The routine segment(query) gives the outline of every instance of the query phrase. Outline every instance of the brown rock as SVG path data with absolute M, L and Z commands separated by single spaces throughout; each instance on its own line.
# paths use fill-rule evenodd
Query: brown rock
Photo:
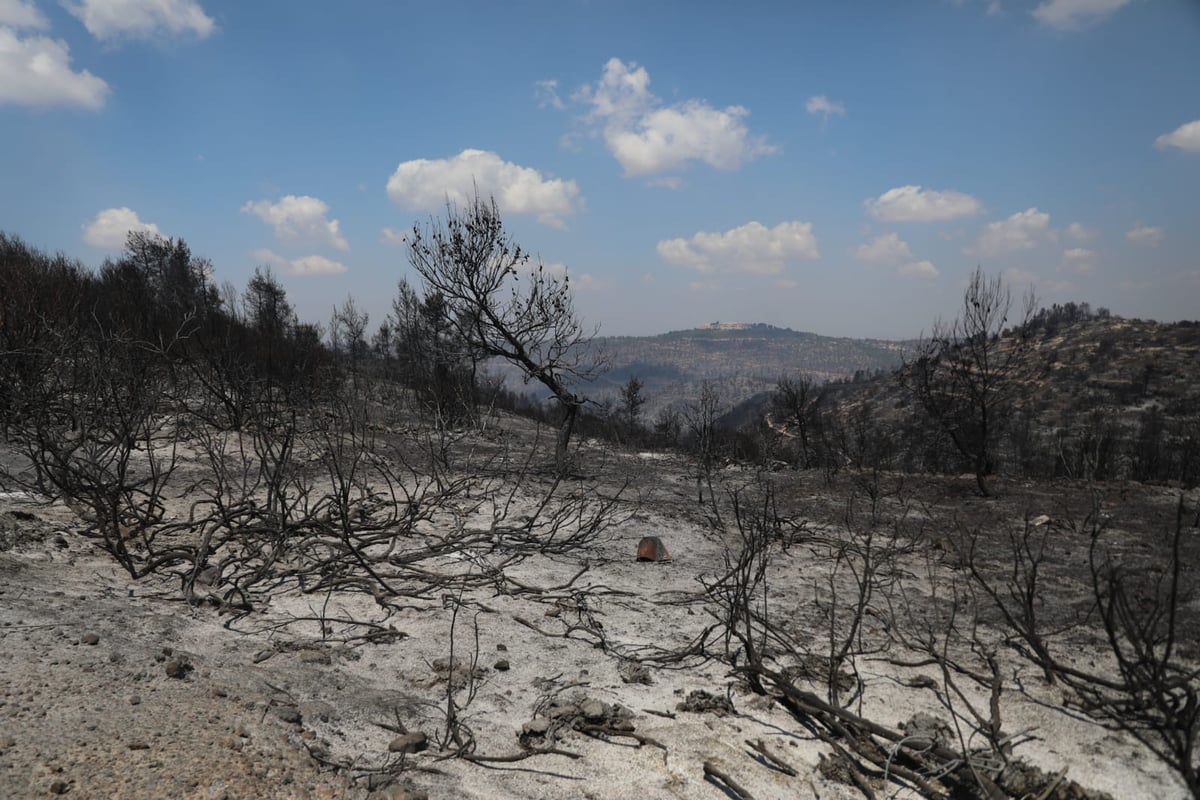
M 505 659 L 499 659 L 494 665 L 494 669 L 501 672 L 508 671 L 511 667 L 510 662 Z
M 389 752 L 398 753 L 418 753 L 428 748 L 427 736 L 421 732 L 416 732 L 399 736 L 392 740 L 389 744 L 388 748 Z
M 80 637 L 80 641 L 82 644 L 92 646 L 97 645 L 100 639 L 96 633 L 92 632 L 87 632 Z
M 52 794 L 59 795 L 67 793 L 69 790 L 69 785 L 66 781 L 56 780 L 49 785 L 49 790 Z

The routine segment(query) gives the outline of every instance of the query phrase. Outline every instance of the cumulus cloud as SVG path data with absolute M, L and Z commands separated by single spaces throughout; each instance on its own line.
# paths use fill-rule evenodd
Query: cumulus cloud
M 124 248 L 129 233 L 135 231 L 148 233 L 158 236 L 162 235 L 157 225 L 141 221 L 136 212 L 127 207 L 105 209 L 99 212 L 93 220 L 83 226 L 83 238 L 86 243 L 96 247 L 108 250 L 120 250 Z
M 825 95 L 818 95 L 809 98 L 805 107 L 807 112 L 811 114 L 822 114 L 823 120 L 827 121 L 830 116 L 835 115 L 844 116 L 846 113 L 846 109 L 843 103 L 830 101 Z
M 1186 152 L 1200 153 L 1200 119 L 1182 125 L 1171 133 L 1157 137 L 1154 144 L 1157 149 L 1164 149 L 1174 147 Z
M 1130 0 L 1045 0 L 1030 13 L 1041 23 L 1060 30 L 1077 30 L 1087 24 L 1097 22 L 1111 15 L 1130 2 Z
M 1093 239 L 1096 235 L 1096 231 L 1079 222 L 1072 222 L 1065 230 L 1066 235 L 1070 238 L 1081 242 Z
M 535 96 L 537 99 L 539 108 L 543 108 L 548 106 L 558 110 L 565 109 L 565 104 L 559 95 L 557 90 L 558 82 L 552 79 L 540 80 L 535 82 Z
M 195 0 L 79 0 L 79 2 L 64 2 L 66 9 L 81 21 L 87 30 L 97 39 L 110 42 L 125 39 L 153 39 L 168 35 L 192 34 L 201 39 L 207 38 L 215 29 L 215 23 Z
M 583 205 L 578 186 L 574 180 L 545 179 L 538 170 L 502 160 L 495 152 L 467 149 L 450 159 L 420 159 L 402 162 L 388 180 L 387 192 L 392 201 L 403 208 L 435 211 L 448 201 L 461 206 L 473 201 L 477 193 L 482 198 L 493 197 L 503 213 L 535 215 L 539 222 L 559 228 L 566 227 L 563 218 L 576 212 Z
M 110 91 L 107 83 L 86 70 L 77 72 L 72 69 L 68 44 L 63 41 L 41 36 L 19 37 L 13 29 L 0 26 L 0 106 L 6 103 L 42 108 L 57 106 L 80 107 L 93 110 L 102 108 Z
M 768 228 L 760 223 L 754 221 L 722 233 L 699 232 L 689 239 L 678 238 L 659 242 L 656 249 L 661 259 L 669 263 L 703 272 L 725 271 L 769 275 L 780 274 L 789 262 L 820 258 L 811 223 L 795 221 L 781 223 L 773 228 Z
M 915 260 L 908 244 L 895 233 L 886 233 L 878 236 L 869 242 L 861 245 L 855 249 L 854 254 L 860 261 L 877 266 L 894 267 L 897 274 L 903 277 L 935 277 L 940 274 L 930 260 Z
M 1050 215 L 1034 207 L 1012 215 L 1005 220 L 989 223 L 974 246 L 965 250 L 966 253 L 990 257 L 1033 248 L 1043 241 L 1053 241 L 1056 237 L 1055 232 L 1049 227 Z
M 268 200 L 244 203 L 240 211 L 256 216 L 273 227 L 276 237 L 281 241 L 317 245 L 327 245 L 343 251 L 349 250 L 349 245 L 339 232 L 339 220 L 329 220 L 326 216 L 329 210 L 328 205 L 316 197 L 287 195 L 274 204 Z
M 1096 256 L 1094 251 L 1083 248 L 1069 248 L 1064 253 L 1061 267 L 1062 271 L 1084 274 L 1093 272 L 1095 267 L 1094 261 Z
M 900 239 L 896 233 L 888 233 L 877 236 L 870 242 L 860 245 L 855 251 L 856 258 L 864 262 L 879 265 L 893 265 L 899 262 L 912 259 L 912 254 L 907 243 Z
M 1126 234 L 1126 239 L 1136 244 L 1147 246 L 1154 247 L 1161 243 L 1165 235 L 1165 229 L 1161 227 L 1149 226 L 1139 223 Z
M 918 185 L 907 185 L 888 190 L 878 197 L 863 202 L 867 212 L 876 219 L 892 222 L 937 222 L 977 215 L 982 209 L 981 202 L 971 195 L 955 191 L 940 191 L 925 189 Z
M 347 267 L 341 263 L 319 255 L 312 255 L 294 259 L 289 259 L 267 248 L 258 248 L 251 252 L 252 257 L 258 261 L 284 273 L 296 276 L 307 276 L 333 274 L 339 274 L 347 271 Z
M 900 265 L 897 269 L 897 273 L 903 277 L 936 278 L 940 273 L 930 260 L 921 260 Z
M 46 18 L 30 0 L 0 0 L 0 24 L 16 29 L 24 28 L 42 30 L 48 28 L 49 24 Z
M 691 99 L 667 106 L 649 90 L 650 76 L 644 67 L 612 58 L 604 66 L 602 76 L 595 85 L 585 85 L 572 98 L 591 107 L 584 120 L 599 127 L 609 149 L 627 176 L 642 176 L 681 170 L 691 161 L 698 161 L 719 169 L 732 170 L 754 157 L 778 151 L 764 137 L 752 135 L 744 122 L 749 113 L 745 107 L 734 105 L 719 109 L 702 100 Z

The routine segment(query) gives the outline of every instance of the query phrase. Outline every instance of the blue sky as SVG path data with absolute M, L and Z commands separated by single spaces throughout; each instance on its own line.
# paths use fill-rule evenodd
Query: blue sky
M 182 238 L 213 263 L 217 279 L 242 287 L 257 265 L 272 265 L 304 319 L 323 321 L 349 294 L 380 323 L 408 266 L 401 235 L 475 186 L 496 197 L 511 233 L 553 270 L 568 269 L 579 310 L 608 335 L 657 333 L 717 320 L 758 321 L 831 335 L 908 337 L 953 313 L 974 267 L 1005 274 L 1016 292 L 1032 285 L 1041 302 L 1086 301 L 1119 314 L 1170 320 L 1200 317 L 1200 7 L 1192 0 L 947 0 L 834 3 L 582 2 L 447 3 L 171 0 L 0 0 L 0 229 L 96 266 L 116 252 L 131 227 Z

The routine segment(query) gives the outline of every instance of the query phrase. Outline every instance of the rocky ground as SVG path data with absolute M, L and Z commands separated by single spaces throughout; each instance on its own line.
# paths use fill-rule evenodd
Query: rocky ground
M 638 502 L 589 549 L 566 556 L 529 558 L 505 573 L 509 583 L 429 600 L 383 603 L 362 591 L 312 595 L 287 586 L 252 613 L 182 601 L 177 576 L 131 580 L 84 535 L 84 525 L 69 508 L 15 492 L 0 498 L 0 797 L 188 798 L 647 798 L 731 796 L 723 774 L 751 797 L 862 798 L 821 743 L 767 698 L 755 696 L 716 661 L 638 662 L 639 655 L 685 648 L 712 621 L 696 580 L 719 567 L 726 544 L 695 505 L 695 483 L 687 464 L 673 456 L 621 454 L 639 478 Z M 1003 696 L 1006 725 L 1027 734 L 1017 753 L 1052 776 L 1062 770 L 1094 796 L 1184 798 L 1184 788 L 1139 744 L 1061 709 L 1062 696 L 1015 662 Z M 863 658 L 857 713 L 892 726 L 946 718 L 946 711 L 902 669 L 881 658 Z M 987 506 L 969 497 L 969 478 L 922 488 L 920 512 L 938 520 L 938 508 L 1018 518 L 1035 502 L 1049 509 L 1054 489 L 1008 487 L 1009 504 Z M 819 475 L 782 474 L 780 500 L 815 529 L 835 529 L 851 485 L 827 487 Z M 808 616 L 820 580 L 810 552 L 795 546 L 772 567 L 773 603 L 802 622 Z M 1128 487 L 1149 516 L 1169 517 L 1178 492 Z M 644 535 L 659 535 L 673 556 L 671 562 L 639 563 L 633 558 Z M 450 757 L 462 741 L 473 741 L 472 759 Z M 733 469 L 721 478 L 731 484 L 753 477 Z M 369 637 L 352 620 L 377 622 Z M 494 554 L 479 552 L 459 557 L 484 561 Z

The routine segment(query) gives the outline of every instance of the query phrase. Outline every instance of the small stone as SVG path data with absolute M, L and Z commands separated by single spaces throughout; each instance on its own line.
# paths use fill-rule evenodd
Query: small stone
M 164 667 L 167 677 L 175 679 L 182 679 L 190 672 L 192 668 L 190 664 L 184 660 L 171 658 L 165 662 Z
M 398 753 L 418 753 L 428 748 L 427 736 L 421 732 L 416 732 L 399 736 L 393 739 L 389 744 L 388 748 L 389 752 Z
M 0 737 L 0 749 L 8 749 L 16 746 L 16 740 L 9 736 Z
M 283 722 L 297 724 L 301 722 L 302 716 L 300 711 L 296 706 L 288 705 L 280 705 L 273 708 L 274 715 Z
M 302 716 L 307 719 L 316 719 L 327 723 L 334 716 L 335 710 L 330 704 L 320 701 L 311 701 L 300 704 L 299 709 Z
M 133 741 L 135 742 L 130 742 L 127 746 L 129 750 L 148 750 L 149 746 L 147 743 L 139 741 Z
M 550 720 L 544 717 L 539 717 L 534 718 L 523 725 L 522 731 L 524 734 L 539 735 L 545 734 L 550 729 Z
M 223 688 L 218 686 L 211 689 L 211 693 L 213 697 L 224 698 L 228 696 L 227 690 Z
M 52 541 L 55 546 L 60 549 L 64 549 L 68 547 L 68 543 L 66 539 L 61 535 L 56 535 Z
M 235 729 L 234 732 L 238 737 L 243 738 L 250 738 L 250 733 L 246 726 L 242 724 L 238 724 Z
M 300 736 L 302 739 L 310 741 L 316 738 L 316 733 L 310 729 L 306 729 L 301 732 Z
M 501 659 L 494 663 L 494 668 L 498 671 L 502 672 L 510 670 L 511 666 L 509 661 L 505 659 Z
M 53 794 L 59 795 L 67 793 L 69 790 L 69 785 L 66 781 L 56 780 L 50 784 L 49 791 Z
M 130 704 L 135 706 L 141 704 L 141 699 L 139 695 L 135 694 L 130 696 L 129 701 Z
M 275 653 L 271 650 L 262 650 L 255 654 L 253 658 L 253 663 L 258 664 L 272 657 Z
M 87 632 L 80 637 L 80 642 L 85 645 L 94 646 L 99 643 L 100 637 L 95 632 Z
M 508 649 L 506 645 L 502 643 L 497 643 L 496 650 L 500 652 L 507 652 Z
M 606 713 L 606 708 L 604 703 L 596 700 L 589 700 L 580 705 L 580 710 L 584 717 L 589 720 L 593 720 L 602 719 Z

